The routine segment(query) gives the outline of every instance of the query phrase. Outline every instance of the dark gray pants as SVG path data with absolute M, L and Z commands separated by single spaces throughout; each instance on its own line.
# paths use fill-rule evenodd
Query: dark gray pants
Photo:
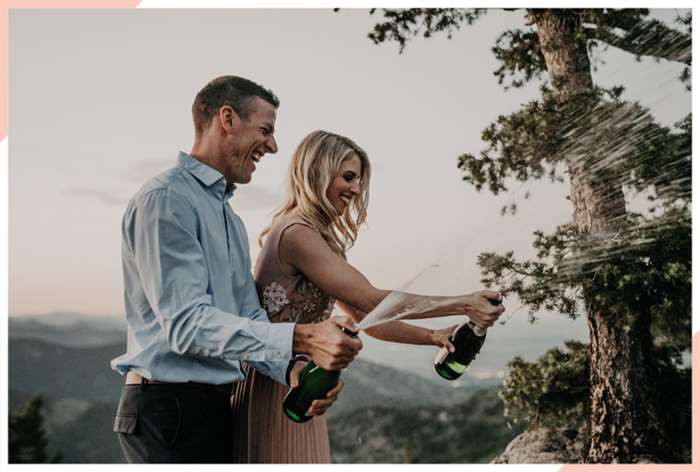
M 233 438 L 230 402 L 230 388 L 185 384 L 142 384 L 124 386 L 114 423 L 114 430 L 118 435 L 121 447 L 129 463 L 232 463 Z

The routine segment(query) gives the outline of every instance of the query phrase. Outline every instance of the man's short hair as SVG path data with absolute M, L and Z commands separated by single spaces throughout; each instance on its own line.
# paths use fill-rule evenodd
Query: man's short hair
M 279 99 L 272 91 L 250 80 L 235 76 L 222 76 L 212 80 L 199 91 L 193 103 L 192 112 L 195 129 L 197 134 L 205 130 L 213 116 L 218 113 L 219 109 L 225 105 L 231 106 L 236 113 L 243 119 L 247 119 L 250 113 L 250 102 L 252 98 L 257 97 L 262 98 L 276 108 L 279 106 Z

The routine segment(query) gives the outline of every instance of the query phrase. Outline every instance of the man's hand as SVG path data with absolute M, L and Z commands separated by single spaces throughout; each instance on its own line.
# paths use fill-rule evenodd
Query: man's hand
M 502 297 L 499 292 L 488 290 L 481 290 L 465 296 L 464 312 L 476 326 L 482 329 L 486 329 L 492 326 L 505 310 L 501 303 Z
M 317 365 L 326 370 L 341 370 L 350 364 L 362 347 L 362 343 L 359 338 L 349 336 L 341 331 L 341 327 L 356 332 L 357 326 L 350 317 L 343 315 L 332 317 L 320 323 L 312 324 L 297 324 L 294 329 L 293 348 L 294 353 L 307 353 Z
M 327 394 L 325 399 L 314 400 L 311 405 L 305 416 L 318 416 L 323 415 L 332 404 L 337 400 L 338 396 L 344 385 L 341 379 L 339 383 L 331 390 Z M 299 385 L 299 377 L 301 372 L 308 363 L 302 360 L 297 360 L 292 368 L 290 375 L 290 387 L 294 388 Z

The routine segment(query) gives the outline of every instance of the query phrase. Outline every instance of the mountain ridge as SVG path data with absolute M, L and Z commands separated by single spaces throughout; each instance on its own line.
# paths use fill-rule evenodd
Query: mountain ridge
M 23 329 L 10 330 L 9 353 L 10 407 L 12 411 L 35 394 L 46 394 L 45 422 L 51 451 L 63 453 L 64 462 L 111 463 L 124 461 L 112 428 L 112 422 L 124 379 L 109 368 L 109 361 L 125 352 L 124 332 L 119 332 L 120 341 L 98 345 L 82 341 L 71 347 L 70 340 L 78 336 L 88 336 L 106 342 L 116 332 L 108 330 L 92 330 L 83 324 L 48 326 L 34 320 L 26 320 Z M 367 411 L 371 411 L 375 422 L 388 424 L 401 424 L 407 411 L 418 412 L 424 423 L 439 425 L 444 411 L 450 411 L 469 401 L 477 390 L 472 386 L 454 388 L 452 384 L 437 378 L 433 380 L 384 365 L 358 359 L 342 373 L 345 386 L 338 400 L 328 412 L 331 441 L 335 444 L 348 442 L 347 432 L 362 429 L 361 423 L 368 421 Z M 362 462 L 367 455 L 365 450 L 337 446 L 338 456 L 333 455 L 336 462 Z M 403 446 L 402 437 L 410 431 L 379 431 L 379 443 Z M 416 442 L 428 442 L 435 429 L 411 427 L 425 433 Z M 385 457 L 377 462 L 400 461 L 403 456 L 387 451 Z M 443 462 L 444 455 L 427 454 L 419 461 Z M 495 413 L 499 437 L 503 436 L 501 411 Z M 459 456 L 463 459 L 477 457 L 473 454 Z M 453 433 L 463 434 L 463 430 L 452 428 Z M 495 393 L 488 393 L 487 397 L 495 398 Z M 459 455 L 451 454 L 450 461 Z

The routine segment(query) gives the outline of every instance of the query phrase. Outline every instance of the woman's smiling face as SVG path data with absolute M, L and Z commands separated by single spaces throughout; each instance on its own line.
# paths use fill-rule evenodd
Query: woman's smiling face
M 338 213 L 342 215 L 347 207 L 354 198 L 361 192 L 360 181 L 362 173 L 361 162 L 358 156 L 354 155 L 342 162 L 338 172 L 333 178 L 326 191 L 326 196 Z

